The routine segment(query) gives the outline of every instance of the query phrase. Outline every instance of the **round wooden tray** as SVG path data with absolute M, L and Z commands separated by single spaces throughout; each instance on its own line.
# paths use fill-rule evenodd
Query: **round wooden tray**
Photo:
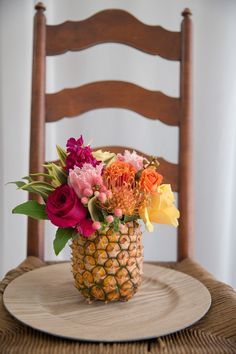
M 144 273 L 142 286 L 136 295 L 128 302 L 105 303 L 99 302 L 87 303 L 74 286 L 69 263 L 61 263 L 28 272 L 12 281 L 4 291 L 4 303 L 6 308 L 16 319 L 33 328 L 50 334 L 71 339 L 101 342 L 133 341 L 154 338 L 181 330 L 198 321 L 209 309 L 211 302 L 211 295 L 204 285 L 197 280 L 183 273 L 157 266 L 148 264 L 144 264 Z

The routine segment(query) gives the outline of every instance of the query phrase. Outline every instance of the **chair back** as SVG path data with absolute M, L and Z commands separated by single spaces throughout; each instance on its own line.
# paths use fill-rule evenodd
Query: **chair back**
M 165 176 L 164 183 L 172 183 L 172 189 L 178 193 L 178 205 L 181 216 L 179 221 L 178 236 L 177 259 L 181 260 L 192 255 L 193 224 L 192 211 L 192 140 L 191 133 L 192 129 L 191 104 L 191 46 L 192 28 L 189 9 L 184 9 L 180 32 L 171 32 L 159 26 L 151 26 L 144 24 L 127 12 L 114 9 L 102 11 L 85 20 L 76 22 L 68 21 L 58 25 L 47 25 L 44 13 L 45 7 L 41 2 L 35 6 L 34 29 L 33 58 L 31 122 L 30 153 L 30 173 L 43 172 L 45 160 L 45 124 L 57 121 L 65 117 L 74 117 L 93 109 L 102 108 L 125 108 L 136 112 L 149 119 L 159 120 L 168 125 L 179 127 L 179 159 L 178 164 L 172 163 L 159 156 L 160 165 L 159 172 Z M 61 54 L 71 51 L 80 51 L 95 45 L 108 42 L 121 43 L 135 48 L 151 55 L 158 55 L 166 59 L 180 62 L 180 96 L 176 98 L 170 97 L 159 91 L 150 91 L 134 84 L 122 81 L 106 81 L 94 82 L 75 88 L 69 88 L 53 94 L 47 94 L 45 89 L 46 71 L 46 56 L 52 56 Z M 44 222 L 28 218 L 28 237 L 27 254 L 44 258 Z M 132 147 L 110 146 L 101 148 L 107 148 L 112 152 L 121 152 Z M 38 196 L 30 194 L 30 198 L 40 201 Z M 145 156 L 145 152 L 138 152 Z

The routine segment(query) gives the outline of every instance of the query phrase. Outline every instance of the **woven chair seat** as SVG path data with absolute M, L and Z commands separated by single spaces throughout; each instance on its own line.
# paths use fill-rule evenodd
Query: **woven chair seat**
M 210 291 L 212 298 L 212 304 L 208 313 L 199 321 L 194 325 L 186 329 L 173 334 L 161 337 L 154 340 L 130 343 L 98 344 L 93 343 L 72 341 L 48 335 L 32 329 L 22 324 L 11 316 L 4 307 L 3 302 L 3 294 L 6 287 L 13 279 L 28 271 L 48 265 L 48 262 L 43 262 L 39 259 L 34 257 L 29 257 L 16 268 L 8 272 L 0 284 L 0 354 L 7 354 L 15 353 L 26 354 L 35 354 L 44 353 L 51 354 L 87 353 L 108 354 L 112 353 L 116 354 L 143 353 L 177 353 L 181 354 L 195 353 L 199 354 L 204 353 L 236 353 L 236 294 L 231 287 L 218 281 L 210 274 L 195 262 L 190 259 L 186 259 L 182 262 L 170 263 L 154 263 L 156 264 L 174 269 L 190 275 L 201 281 Z

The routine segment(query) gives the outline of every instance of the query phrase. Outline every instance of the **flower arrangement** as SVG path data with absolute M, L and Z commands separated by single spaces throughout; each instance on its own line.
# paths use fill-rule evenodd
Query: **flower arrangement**
M 109 227 L 116 232 L 125 233 L 126 223 L 140 219 L 144 221 L 148 231 L 153 232 L 153 223 L 178 225 L 179 212 L 174 203 L 174 197 L 169 184 L 162 184 L 163 177 L 158 172 L 158 161 L 155 157 L 145 158 L 135 152 L 125 151 L 122 155 L 99 150 L 93 151 L 89 145 L 85 145 L 81 135 L 79 139 L 71 138 L 67 142 L 65 150 L 58 146 L 59 163 L 49 163 L 44 165 L 46 173 L 35 173 L 23 178 L 24 181 L 13 182 L 21 189 L 33 193 L 39 194 L 42 198 L 43 203 L 31 200 L 19 205 L 13 209 L 12 213 L 24 214 L 30 217 L 40 219 L 49 219 L 51 223 L 58 227 L 54 241 L 54 248 L 56 255 L 63 249 L 69 239 L 74 239 L 79 235 L 89 239 L 97 231 L 101 232 Z

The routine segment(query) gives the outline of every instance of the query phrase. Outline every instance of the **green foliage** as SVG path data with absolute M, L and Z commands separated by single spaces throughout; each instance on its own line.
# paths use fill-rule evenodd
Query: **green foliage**
M 53 163 L 51 164 L 52 166 L 51 175 L 54 179 L 54 182 L 57 182 L 58 186 L 59 185 L 63 184 L 67 182 L 67 178 L 68 176 L 65 171 L 63 167 L 60 167 Z
M 34 179 L 30 177 L 32 176 L 26 176 L 21 178 L 24 180 L 27 180 L 28 182 L 32 182 L 33 180 Z
M 65 160 L 66 161 L 67 154 L 65 150 L 63 149 L 58 145 L 55 147 L 57 148 L 57 152 L 59 157 L 59 159 L 63 168 L 64 167 L 66 166 Z
M 12 181 L 14 182 L 10 182 L 6 184 L 15 184 L 19 189 L 25 185 L 26 183 L 22 181 Z
M 57 146 L 57 150 L 60 161 L 61 166 L 59 166 L 54 163 L 50 163 L 42 165 L 47 169 L 48 173 L 33 173 L 28 176 L 24 176 L 22 179 L 26 181 L 21 181 L 9 182 L 15 184 L 18 188 L 26 191 L 32 193 L 38 194 L 46 201 L 49 195 L 54 191 L 56 187 L 60 186 L 62 184 L 67 183 L 68 174 L 65 169 L 65 162 L 67 155 L 66 151 L 59 146 Z M 40 181 L 39 179 L 40 176 Z
M 140 217 L 137 215 L 133 215 L 131 216 L 124 216 L 124 222 L 134 221 L 138 219 Z
M 113 228 L 115 232 L 119 232 L 119 229 L 120 219 L 116 217 L 114 217 L 113 226 Z
M 51 179 L 53 179 L 53 177 L 48 174 L 44 173 L 34 173 L 29 175 L 31 176 L 29 177 L 36 177 L 40 176 L 45 178 L 46 180 L 46 178 Z
M 48 219 L 45 209 L 45 205 L 43 204 L 39 204 L 37 201 L 31 200 L 28 201 L 19 205 L 15 207 L 12 211 L 13 214 L 21 214 L 26 215 L 32 218 L 37 219 L 43 220 Z
M 70 228 L 58 228 L 56 233 L 55 238 L 53 242 L 54 251 L 57 256 L 65 246 L 68 241 L 73 237 L 74 233 L 74 229 Z
M 55 189 L 52 185 L 46 182 L 40 181 L 33 181 L 20 187 L 20 189 L 25 190 L 29 192 L 39 194 L 45 201 L 48 197 Z
M 96 197 L 93 197 L 89 200 L 88 205 L 88 209 L 91 217 L 93 221 L 102 221 L 103 219 L 103 214 L 100 208 L 97 206 L 96 201 Z
M 43 166 L 48 170 L 48 173 L 51 179 L 52 179 L 52 183 L 56 186 L 60 186 L 62 184 L 66 183 L 67 181 L 68 176 L 64 168 L 64 167 L 59 166 L 54 163 L 50 163 Z

